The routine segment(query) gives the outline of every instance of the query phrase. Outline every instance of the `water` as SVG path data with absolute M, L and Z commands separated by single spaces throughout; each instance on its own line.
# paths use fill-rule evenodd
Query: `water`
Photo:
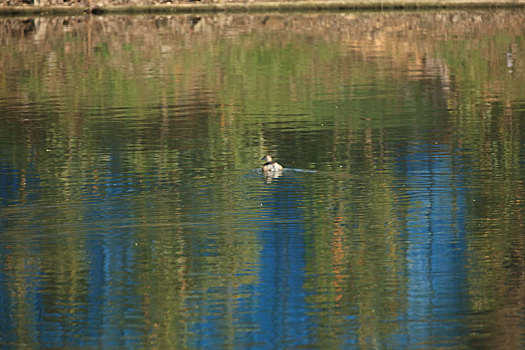
M 525 80 L 523 27 L 525 11 L 486 11 L 178 16 L 1 18 L 0 23 L 0 342 L 3 348 L 301 348 L 497 348 L 516 349 L 524 347 L 525 236 L 523 199 L 525 174 Z M 261 157 L 269 152 L 286 168 L 281 176 L 267 178 L 259 170 Z

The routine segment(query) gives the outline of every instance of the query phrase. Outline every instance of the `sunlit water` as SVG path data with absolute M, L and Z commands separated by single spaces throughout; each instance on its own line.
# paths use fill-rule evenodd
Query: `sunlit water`
M 370 13 L 42 18 L 32 19 L 0 18 L 0 346 L 4 348 L 302 348 L 493 348 L 518 349 L 525 345 L 525 211 L 523 205 L 525 193 L 525 85 L 523 11 Z M 266 176 L 259 170 L 261 157 L 269 152 L 286 168 L 279 176 Z

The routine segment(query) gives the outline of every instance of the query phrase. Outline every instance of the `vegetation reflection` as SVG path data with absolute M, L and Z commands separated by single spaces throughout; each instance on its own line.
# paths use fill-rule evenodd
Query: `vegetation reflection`
M 253 309 L 267 316 L 263 284 L 278 275 L 292 297 L 282 306 L 284 330 L 298 316 L 316 321 L 293 329 L 307 334 L 306 343 L 320 347 L 421 346 L 420 339 L 401 335 L 420 329 L 419 318 L 435 314 L 467 319 L 488 313 L 467 326 L 463 325 L 444 343 L 467 346 L 489 344 L 520 348 L 524 285 L 523 232 L 523 115 L 525 70 L 518 58 L 523 49 L 523 11 L 431 12 L 397 14 L 237 15 L 154 17 L 1 18 L 0 118 L 4 126 L 0 134 L 1 213 L 0 240 L 2 315 L 0 344 L 34 346 L 98 346 L 102 343 L 180 348 L 269 342 L 263 320 L 249 319 Z M 255 172 L 260 156 L 268 152 L 277 155 L 288 168 L 318 170 L 310 175 L 291 173 L 267 184 Z M 441 268 L 448 263 L 458 268 L 445 277 L 426 281 L 430 268 Z M 444 292 L 424 301 L 413 296 L 445 283 Z M 421 263 L 418 242 L 436 249 L 445 247 L 449 255 L 431 251 Z M 454 294 L 455 310 L 437 310 L 449 291 Z M 290 271 L 273 271 L 270 258 L 290 267 Z M 281 341 L 295 345 L 283 330 Z

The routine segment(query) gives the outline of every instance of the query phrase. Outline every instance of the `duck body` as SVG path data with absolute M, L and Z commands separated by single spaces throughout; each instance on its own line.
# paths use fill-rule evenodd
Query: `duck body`
M 266 173 L 275 172 L 280 172 L 284 169 L 283 168 L 280 164 L 275 161 L 274 162 L 272 158 L 270 155 L 266 155 L 261 159 L 265 162 L 262 167 L 262 171 Z

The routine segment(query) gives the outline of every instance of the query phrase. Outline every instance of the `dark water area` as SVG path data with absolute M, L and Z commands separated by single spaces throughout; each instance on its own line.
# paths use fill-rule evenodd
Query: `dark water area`
M 525 347 L 525 11 L 486 11 L 180 16 L 0 18 L 0 348 L 182 348 L 451 349 L 519 349 Z M 272 178 L 260 172 L 262 155 L 272 154 L 286 169 Z

